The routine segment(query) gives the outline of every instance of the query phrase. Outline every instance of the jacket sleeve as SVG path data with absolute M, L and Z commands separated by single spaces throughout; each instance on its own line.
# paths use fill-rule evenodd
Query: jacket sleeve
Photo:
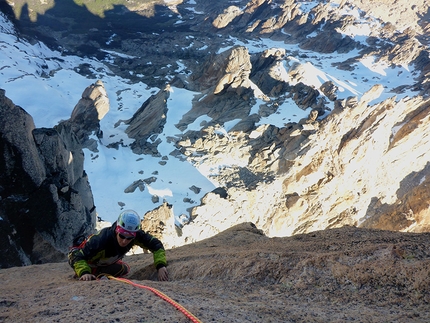
M 73 269 L 78 277 L 80 277 L 85 274 L 91 274 L 91 268 L 88 264 L 88 262 L 84 259 L 82 249 L 75 249 L 70 252 L 68 256 L 70 265 Z
M 162 267 L 167 266 L 167 262 L 164 249 L 160 249 L 154 252 L 153 253 L 154 264 L 157 270 Z
M 153 255 L 154 263 L 155 267 L 158 269 L 163 266 L 167 266 L 167 262 L 164 247 L 161 241 L 148 233 L 141 231 L 139 231 L 137 235 L 135 244 L 143 248 L 151 251 Z
M 70 265 L 73 269 L 79 278 L 80 277 L 85 274 L 91 274 L 92 270 L 88 263 L 89 260 L 96 255 L 101 248 L 103 238 L 103 234 L 100 232 L 97 234 L 89 236 L 83 248 L 79 249 L 75 249 L 70 251 L 68 256 L 69 260 L 68 260 Z

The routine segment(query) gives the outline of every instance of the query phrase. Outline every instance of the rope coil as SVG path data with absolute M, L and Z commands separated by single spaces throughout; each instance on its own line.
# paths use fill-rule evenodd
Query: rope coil
M 154 288 L 147 286 L 138 284 L 124 278 L 118 278 L 110 275 L 106 275 L 107 278 L 129 284 L 135 287 L 146 289 L 152 292 L 159 297 L 172 305 L 176 308 L 181 312 L 194 323 L 202 323 L 201 321 L 190 312 L 187 310 L 181 305 L 160 291 Z

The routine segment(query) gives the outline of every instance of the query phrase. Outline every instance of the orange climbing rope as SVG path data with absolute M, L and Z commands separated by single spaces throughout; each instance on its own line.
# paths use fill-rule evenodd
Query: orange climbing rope
M 175 307 L 194 323 L 203 323 L 191 313 L 178 303 L 160 291 L 154 288 L 147 286 L 138 284 L 124 278 L 119 278 L 109 275 L 105 276 L 110 279 L 130 284 L 131 285 L 140 288 L 149 290 L 155 294 Z

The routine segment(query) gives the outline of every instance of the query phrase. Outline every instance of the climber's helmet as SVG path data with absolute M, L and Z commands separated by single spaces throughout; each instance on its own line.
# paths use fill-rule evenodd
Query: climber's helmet
M 139 216 L 135 211 L 131 210 L 126 210 L 122 212 L 121 212 L 118 218 L 117 223 L 117 229 L 121 231 L 125 231 L 135 236 L 135 234 L 141 227 L 141 221 Z

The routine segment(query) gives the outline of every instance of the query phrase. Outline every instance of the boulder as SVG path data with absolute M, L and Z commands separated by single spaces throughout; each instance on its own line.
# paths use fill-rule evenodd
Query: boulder
M 327 98 L 331 101 L 335 101 L 337 98 L 336 92 L 338 91 L 338 87 L 331 81 L 325 81 L 320 87 L 320 89 Z
M 312 87 L 305 84 L 301 82 L 299 82 L 299 83 L 293 86 L 291 91 L 293 100 L 296 102 L 297 106 L 305 110 L 310 107 L 314 107 L 317 103 L 317 99 L 319 95 L 319 91 Z

